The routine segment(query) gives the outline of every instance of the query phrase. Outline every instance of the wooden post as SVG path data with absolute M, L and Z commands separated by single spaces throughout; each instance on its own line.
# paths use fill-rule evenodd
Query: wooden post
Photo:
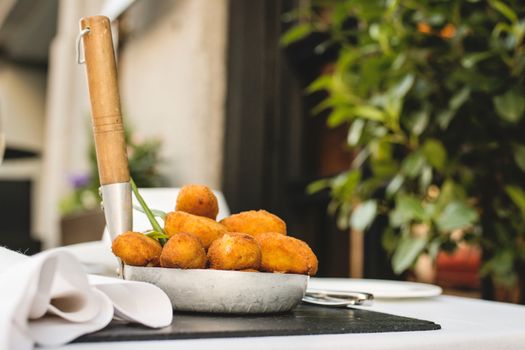
M 125 138 L 120 105 L 120 97 L 118 87 L 117 72 L 109 18 L 102 16 L 85 17 L 80 20 L 81 31 L 89 27 L 89 32 L 83 35 L 84 52 L 92 114 L 92 122 L 100 180 L 100 185 L 129 182 L 130 178 L 129 174 Z
M 349 230 L 350 237 L 349 258 L 350 267 L 349 265 L 350 277 L 353 278 L 363 278 L 364 274 L 364 231 Z

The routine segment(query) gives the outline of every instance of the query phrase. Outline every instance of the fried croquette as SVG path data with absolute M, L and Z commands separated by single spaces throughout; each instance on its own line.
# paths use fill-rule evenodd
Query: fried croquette
M 182 187 L 177 198 L 175 210 L 180 211 L 199 216 L 203 216 L 215 220 L 218 213 L 218 201 L 211 189 L 203 185 L 187 185 Z
M 215 240 L 210 246 L 207 254 L 211 269 L 232 270 L 258 269 L 261 262 L 261 250 L 256 240 L 251 236 L 244 233 L 228 232 L 221 237 Z
M 121 259 L 125 264 L 135 266 L 158 266 L 162 248 L 161 244 L 157 241 L 141 233 L 129 231 L 116 237 L 112 243 L 112 252 Z
M 232 215 L 220 221 L 230 232 L 241 232 L 253 235 L 266 232 L 274 232 L 286 235 L 286 225 L 284 221 L 277 216 L 264 210 L 251 210 Z
M 177 233 L 184 232 L 193 234 L 200 240 L 205 249 L 209 247 L 213 241 L 228 231 L 223 225 L 209 218 L 190 214 L 182 211 L 175 211 L 167 214 L 165 222 L 165 231 L 168 236 L 171 236 Z
M 262 257 L 260 270 L 270 272 L 305 274 L 312 276 L 316 274 L 318 267 L 318 262 L 317 258 L 309 246 L 304 242 L 295 238 L 277 233 L 263 233 L 255 235 L 255 238 L 261 249 Z
M 189 233 L 181 232 L 171 236 L 163 248 L 160 257 L 160 264 L 162 267 L 188 269 L 202 269 L 206 267 L 207 260 L 206 253 L 199 239 L 194 235 Z

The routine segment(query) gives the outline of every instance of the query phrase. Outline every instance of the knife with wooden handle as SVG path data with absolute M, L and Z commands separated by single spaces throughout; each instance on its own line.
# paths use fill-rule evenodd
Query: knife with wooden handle
M 111 25 L 109 19 L 104 16 L 93 16 L 80 19 L 81 37 L 83 45 L 89 92 L 91 104 L 92 123 L 105 217 L 108 230 L 112 240 L 118 235 L 132 229 L 132 214 L 131 191 L 124 129 L 122 119 L 115 58 L 111 32 Z

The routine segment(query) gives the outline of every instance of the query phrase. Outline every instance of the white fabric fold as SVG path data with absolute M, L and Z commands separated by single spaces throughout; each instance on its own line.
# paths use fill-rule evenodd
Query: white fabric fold
M 51 250 L 29 257 L 0 247 L 0 349 L 32 349 L 35 345 L 46 346 L 54 346 L 67 343 L 82 335 L 102 329 L 115 317 L 130 322 L 139 323 L 149 327 L 158 328 L 172 324 L 172 306 L 166 294 L 156 286 L 147 283 L 121 280 L 116 278 L 86 275 L 80 262 L 71 254 L 63 250 Z
M 171 302 L 165 292 L 152 284 L 136 281 L 116 280 L 115 278 L 93 275 L 89 275 L 89 280 L 90 284 L 100 290 L 112 300 L 113 304 L 115 317 L 131 322 L 138 323 L 153 328 L 160 328 L 171 324 L 173 315 Z M 169 312 L 159 312 L 159 310 L 169 310 Z

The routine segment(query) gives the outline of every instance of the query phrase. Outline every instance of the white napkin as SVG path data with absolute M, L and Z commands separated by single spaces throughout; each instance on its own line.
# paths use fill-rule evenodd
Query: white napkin
M 79 261 L 71 254 L 62 250 L 51 250 L 29 257 L 4 248 L 0 247 L 0 349 L 32 349 L 35 345 L 46 346 L 54 346 L 64 344 L 82 335 L 104 328 L 114 317 L 123 320 L 142 324 L 149 327 L 158 328 L 172 324 L 172 306 L 166 294 L 159 288 L 151 284 L 141 282 L 127 281 L 115 278 L 86 275 Z

